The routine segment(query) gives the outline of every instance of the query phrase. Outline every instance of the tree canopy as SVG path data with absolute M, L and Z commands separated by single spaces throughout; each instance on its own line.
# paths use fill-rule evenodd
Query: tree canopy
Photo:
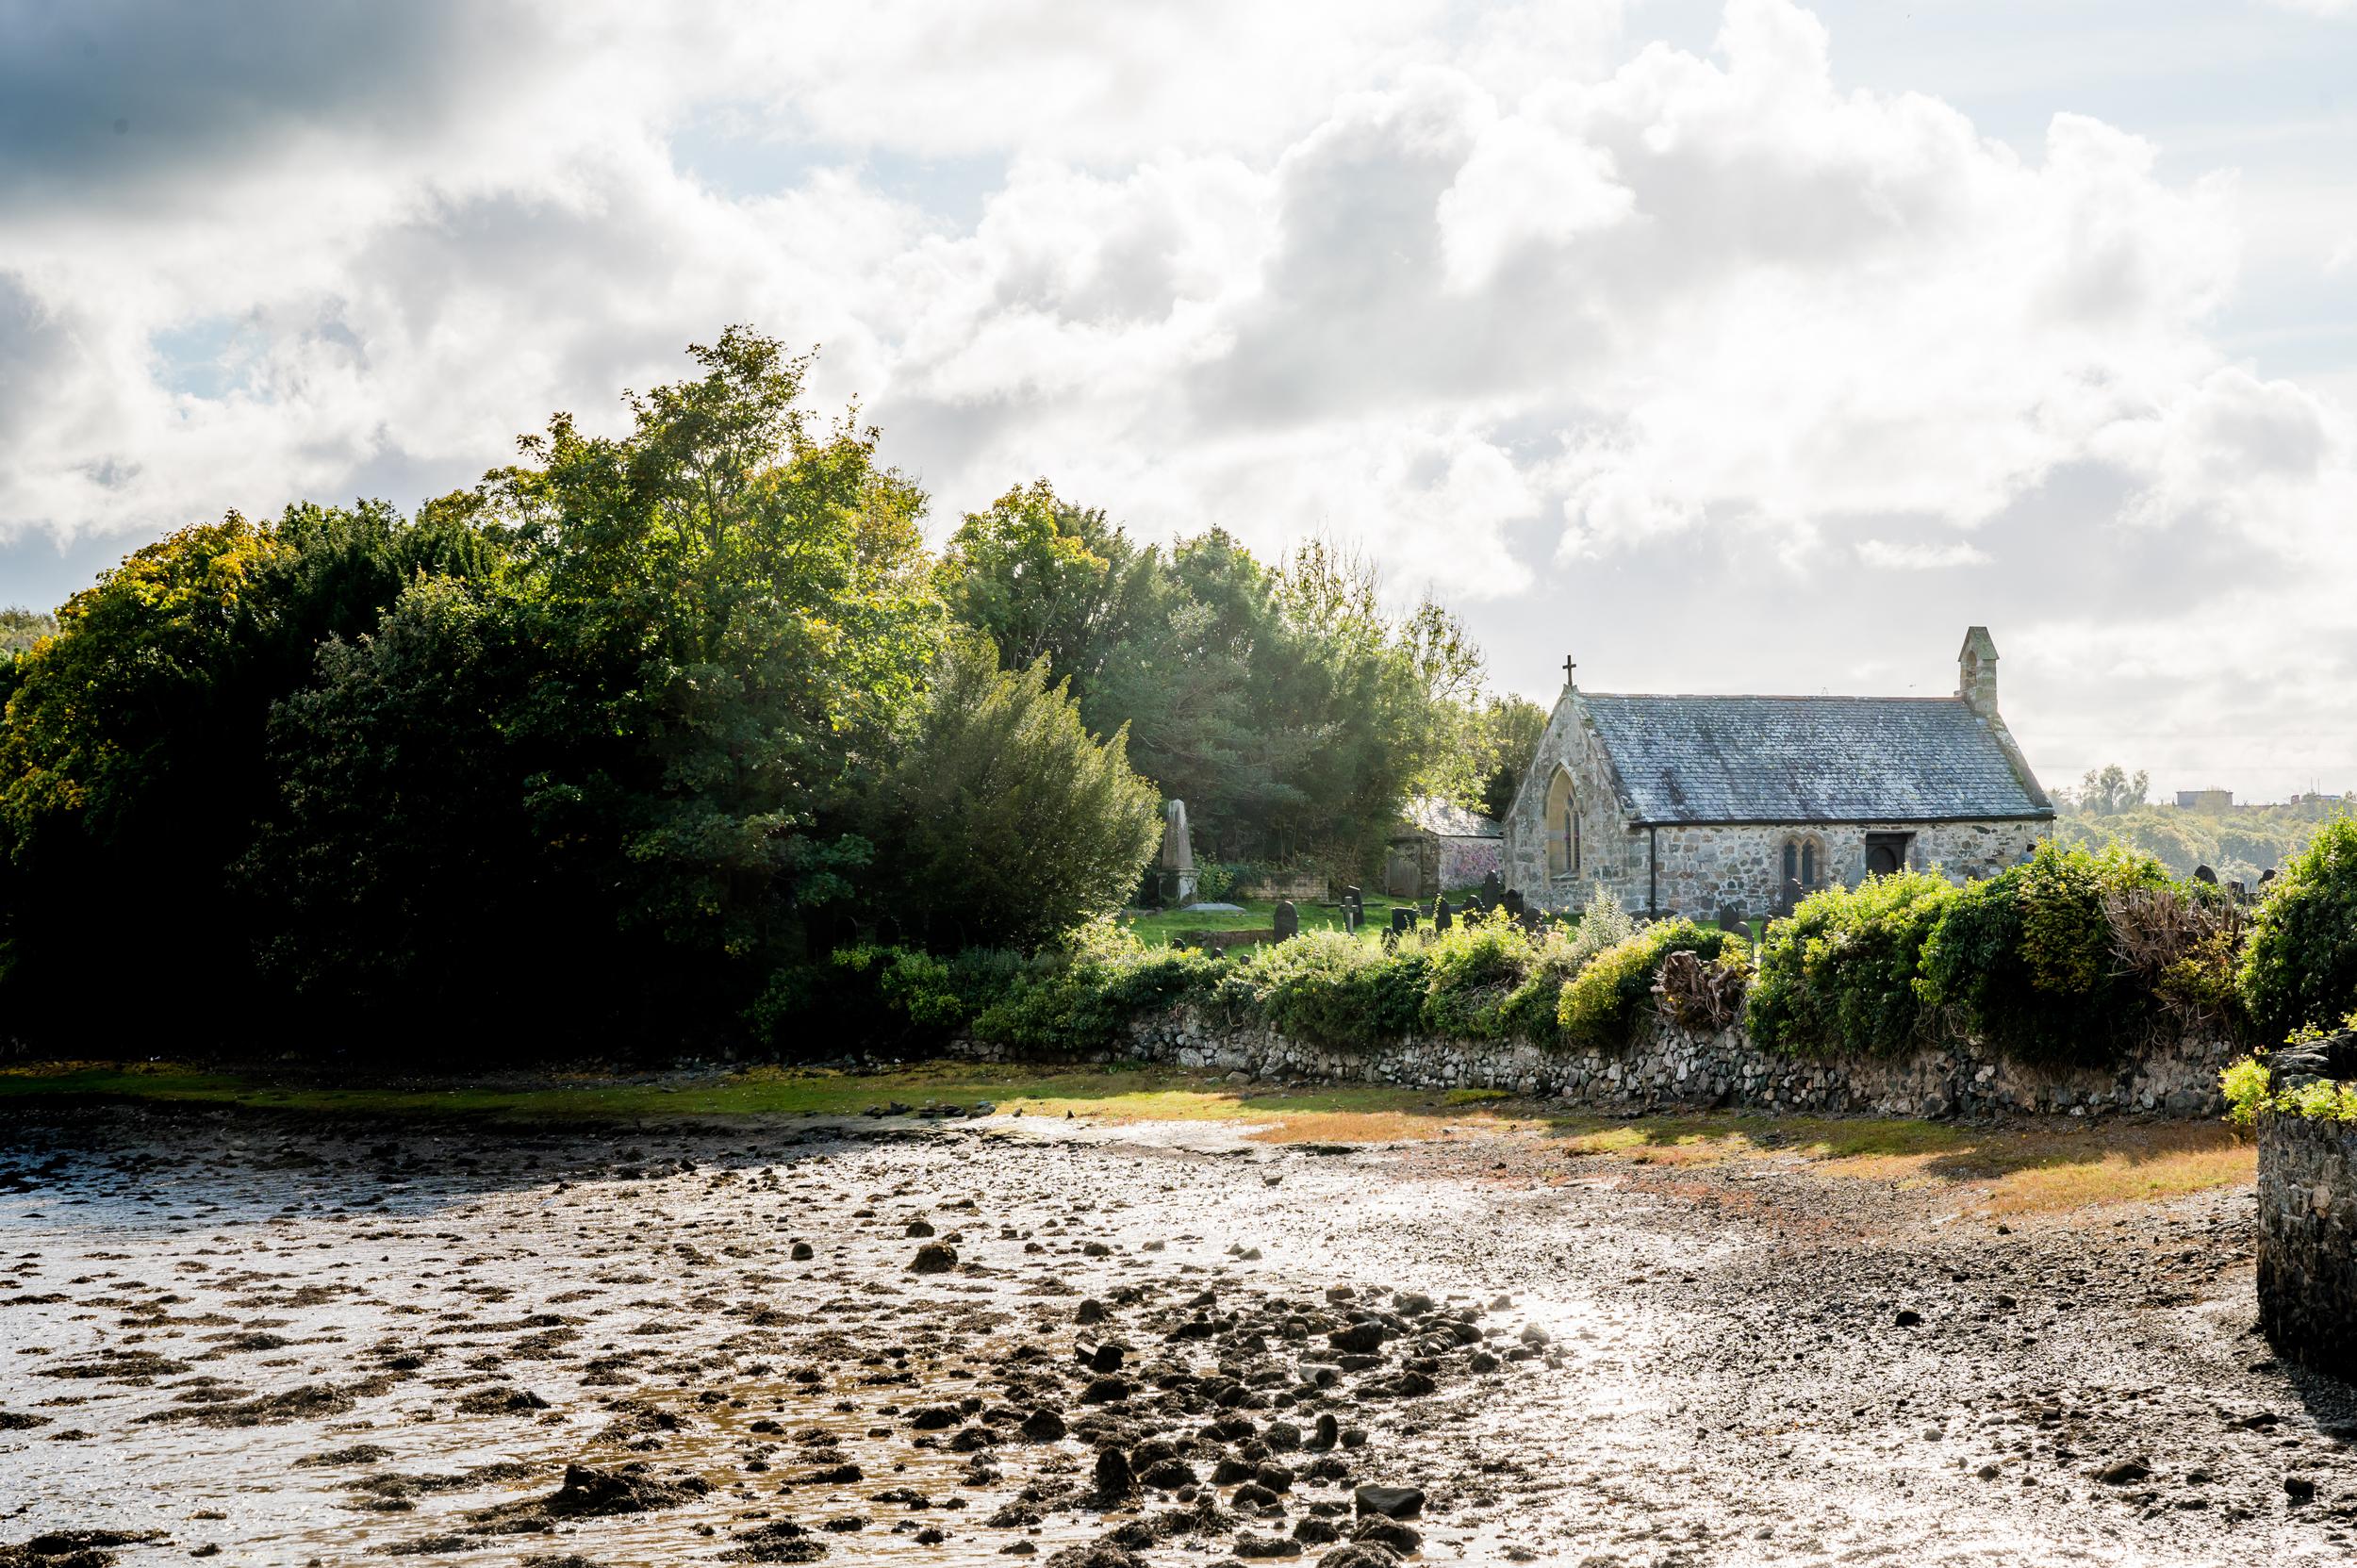
M 1220 526 L 1157 547 L 1036 481 L 964 518 L 936 555 L 924 542 L 924 492 L 884 461 L 877 430 L 809 407 L 808 361 L 747 328 L 693 348 L 694 374 L 625 399 L 627 429 L 601 437 L 561 413 L 480 484 L 401 515 L 381 501 L 195 524 L 136 552 L 56 614 L 0 617 L 0 1010 L 9 1034 L 62 1041 L 99 1015 L 121 1030 L 403 1041 L 420 1049 L 544 1046 L 571 1030 L 618 1027 L 651 1043 L 727 1035 L 781 974 L 854 938 L 1036 948 L 1128 900 L 1154 847 L 1162 798 L 1188 801 L 1203 856 L 1368 867 L 1405 796 L 1435 790 L 1477 804 L 1525 739 L 1523 709 L 1476 700 L 1481 660 L 1456 619 L 1430 601 L 1394 616 L 1366 564 L 1314 541 L 1271 566 Z M 143 983 L 119 983 L 127 949 Z

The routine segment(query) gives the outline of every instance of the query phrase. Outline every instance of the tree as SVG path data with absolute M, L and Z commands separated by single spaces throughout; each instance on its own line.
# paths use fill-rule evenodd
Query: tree
M 321 645 L 316 683 L 276 705 L 270 740 L 281 800 L 238 870 L 258 914 L 255 937 L 264 970 L 334 1039 L 406 1028 L 415 1048 L 475 1049 L 486 1034 L 614 1013 L 631 967 L 590 866 L 532 812 L 532 777 L 558 759 L 533 753 L 529 692 L 542 671 L 498 585 L 420 577 L 371 634 Z
M 12 1029 L 26 1034 L 77 1026 L 99 997 L 121 1026 L 186 1025 L 185 998 L 250 980 L 251 966 L 227 874 L 273 801 L 263 748 L 270 704 L 307 680 L 318 641 L 367 630 L 417 570 L 480 567 L 499 547 L 449 516 L 408 523 L 379 503 L 347 509 L 292 507 L 276 523 L 255 524 L 235 512 L 140 549 L 59 610 L 57 633 L 14 660 L 0 725 L 0 976 Z M 116 978 L 125 943 L 137 948 L 142 982 L 126 990 Z
M 944 594 L 958 619 L 993 637 L 1010 669 L 1046 657 L 1052 680 L 1068 680 L 1087 727 L 1100 737 L 1127 726 L 1132 763 L 1168 797 L 1186 800 L 1200 850 L 1215 858 L 1321 861 L 1354 875 L 1371 861 L 1406 795 L 1437 792 L 1466 802 L 1479 798 L 1471 706 L 1480 672 L 1480 656 L 1455 619 L 1428 600 L 1399 619 L 1384 614 L 1379 578 L 1366 562 L 1322 541 L 1310 542 L 1273 570 L 1218 527 L 1162 550 L 1136 547 L 1101 512 L 1067 503 L 1042 481 L 1005 494 L 987 512 L 969 515 L 952 540 L 943 569 Z
M 2077 804 L 2081 810 L 2099 816 L 2116 816 L 2143 804 L 2150 794 L 2150 774 L 2142 768 L 2131 775 L 2116 763 L 2087 771 L 2083 777 L 2077 794 Z
M 1481 787 L 1479 807 L 1487 815 L 1501 821 L 1507 816 L 1550 718 L 1549 710 L 1527 699 L 1510 695 L 1489 697 L 1473 717 L 1473 737 L 1468 749 Z
M 519 607 L 528 640 L 556 651 L 530 723 L 554 734 L 605 734 L 622 740 L 539 781 L 536 806 L 608 852 L 623 924 L 673 943 L 687 988 L 797 942 L 803 909 L 846 896 L 867 847 L 842 828 L 898 721 L 914 705 L 942 619 L 919 531 L 923 493 L 876 459 L 877 433 L 849 415 L 821 429 L 800 402 L 809 363 L 747 328 L 730 327 L 714 345 L 690 348 L 702 375 L 627 399 L 635 428 L 619 439 L 585 437 L 566 414 L 520 443 L 526 462 L 490 476 L 485 504 L 513 526 L 526 552 Z
M 948 542 L 938 573 L 950 616 L 991 637 L 1005 667 L 1016 670 L 1045 657 L 1054 680 L 1094 684 L 1115 646 L 1132 630 L 1137 608 L 1158 562 L 1153 549 L 1139 550 L 1100 510 L 1083 508 L 1060 501 L 1047 480 L 1010 489 L 983 512 L 967 514 Z
M 978 634 L 951 638 L 939 658 L 919 716 L 897 761 L 880 782 L 867 820 L 872 837 L 892 849 L 878 868 L 888 897 L 876 908 L 903 936 L 941 946 L 1032 946 L 1118 908 L 1133 889 L 1159 839 L 1160 796 L 1127 763 L 1125 732 L 1118 730 L 1101 743 L 1090 736 L 1064 683 L 1050 685 L 1045 653 L 1021 671 L 1001 669 L 996 649 Z
M 55 635 L 58 629 L 56 618 L 50 614 L 17 606 L 0 608 L 0 665 L 4 665 L 10 657 L 29 652 L 41 638 Z

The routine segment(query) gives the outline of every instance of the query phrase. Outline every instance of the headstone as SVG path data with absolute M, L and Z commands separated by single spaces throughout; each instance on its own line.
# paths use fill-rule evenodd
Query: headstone
M 1276 941 L 1282 942 L 1299 934 L 1299 916 L 1294 904 L 1290 900 L 1279 900 L 1275 907 L 1273 920 Z
M 2198 865 L 2193 874 L 2195 881 L 2215 886 L 2218 883 L 2217 876 L 2211 867 L 2205 864 Z
M 1722 931 L 1742 935 L 1749 940 L 1749 924 L 1740 907 L 1731 904 L 1722 908 L 1717 915 L 1717 923 Z
M 1486 873 L 1481 885 L 1480 894 L 1483 909 L 1495 907 L 1505 893 L 1499 874 L 1495 870 Z
M 2226 883 L 2233 900 L 2238 903 L 2247 902 L 2250 894 L 2247 884 L 2238 880 Z
M 1198 879 L 1193 857 L 1186 810 L 1183 801 L 1174 799 L 1165 802 L 1162 842 L 1157 864 L 1162 895 L 1165 903 L 1174 907 L 1195 901 Z
M 1453 928 L 1453 911 L 1448 900 L 1443 897 L 1436 902 L 1434 916 L 1434 924 L 1436 931 L 1445 932 Z
M 1505 892 L 1499 901 L 1500 905 L 1510 916 L 1519 921 L 1526 913 L 1526 905 L 1523 894 L 1518 890 L 1509 889 Z
M 2258 881 L 2258 886 L 2263 889 L 2269 883 L 2275 880 L 2278 874 L 2275 868 L 2270 867 L 2263 871 Z
M 1415 912 L 1407 906 L 1395 906 L 1391 913 L 1391 933 L 1395 935 L 1404 934 L 1415 928 Z

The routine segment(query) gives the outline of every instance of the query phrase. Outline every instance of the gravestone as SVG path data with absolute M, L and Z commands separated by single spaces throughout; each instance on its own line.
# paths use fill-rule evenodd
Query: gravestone
M 1416 922 L 1416 916 L 1412 909 L 1399 905 L 1391 911 L 1391 932 L 1394 936 L 1404 934 L 1413 930 Z
M 1275 907 L 1273 920 L 1275 938 L 1277 942 L 1283 942 L 1298 934 L 1299 929 L 1299 916 L 1294 904 L 1290 900 L 1279 900 Z
M 1436 902 L 1434 916 L 1435 931 L 1445 932 L 1453 928 L 1453 911 L 1448 900 L 1443 897 Z
M 1749 925 L 1740 907 L 1731 904 L 1722 908 L 1716 917 L 1717 923 L 1722 931 L 1739 934 L 1749 940 Z
M 2211 867 L 2206 864 L 2198 865 L 2193 874 L 2195 881 L 2215 886 L 2218 883 L 2217 876 Z
M 2263 871 L 2258 881 L 2258 887 L 2264 890 L 2268 884 L 2276 879 L 2278 873 L 2275 868 L 2270 867 Z
M 2230 882 L 2226 884 L 2233 901 L 2239 904 L 2249 901 L 2250 890 L 2247 884 L 2238 880 Z
M 1195 901 L 1199 879 L 1193 858 L 1186 809 L 1182 801 L 1174 799 L 1165 803 L 1162 839 L 1157 866 L 1161 895 L 1166 906 L 1177 907 Z
M 1526 911 L 1525 901 L 1522 893 L 1518 890 L 1509 889 L 1505 892 L 1499 901 L 1499 905 L 1513 918 L 1518 921 L 1522 919 Z
M 1498 873 L 1494 870 L 1485 874 L 1480 890 L 1481 906 L 1485 909 L 1496 907 L 1504 893 L 1502 882 Z

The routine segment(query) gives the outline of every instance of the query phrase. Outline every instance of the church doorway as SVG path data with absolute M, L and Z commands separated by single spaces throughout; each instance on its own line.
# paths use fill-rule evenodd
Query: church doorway
M 1864 869 L 1869 876 L 1887 876 L 1895 874 L 1905 867 L 1913 834 L 1905 833 L 1871 833 L 1866 835 Z

